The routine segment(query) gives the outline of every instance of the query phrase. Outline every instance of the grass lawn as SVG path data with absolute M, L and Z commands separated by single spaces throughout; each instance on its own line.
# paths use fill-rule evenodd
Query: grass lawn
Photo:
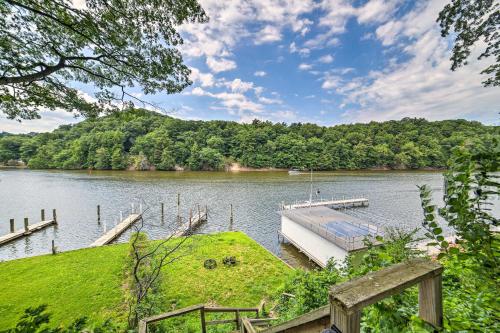
M 41 304 L 49 304 L 48 310 L 52 313 L 52 325 L 66 324 L 81 316 L 87 316 L 96 321 L 101 321 L 105 318 L 112 317 L 118 322 L 124 322 L 127 313 L 123 303 L 124 268 L 127 258 L 128 244 L 107 246 L 23 259 L 0 263 L 0 330 L 12 327 L 25 308 Z M 199 303 L 206 303 L 228 306 L 256 307 L 261 299 L 270 294 L 280 286 L 290 271 L 289 267 L 275 257 L 246 235 L 239 232 L 228 232 L 219 234 L 193 237 L 189 242 L 190 253 L 164 269 L 162 290 L 165 312 L 174 307 L 179 308 Z M 235 256 L 239 264 L 229 268 L 221 264 L 224 256 Z M 202 266 L 207 258 L 214 258 L 218 264 L 217 268 L 209 271 Z

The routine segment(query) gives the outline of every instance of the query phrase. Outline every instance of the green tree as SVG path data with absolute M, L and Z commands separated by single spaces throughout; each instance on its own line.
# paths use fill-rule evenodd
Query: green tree
M 492 56 L 496 59 L 491 64 L 480 73 L 490 75 L 483 83 L 486 86 L 500 86 L 500 33 L 498 29 L 500 24 L 500 2 L 493 0 L 486 0 L 482 1 L 472 0 L 452 0 L 439 14 L 437 21 L 440 23 L 442 36 L 446 37 L 451 34 L 455 40 L 451 58 L 452 64 L 451 69 L 455 70 L 460 67 L 466 65 L 471 54 L 472 48 L 477 45 L 482 46 L 482 42 L 485 41 L 485 47 L 477 59 L 487 58 Z
M 36 1 L 32 0 L 0 0 L 0 110 L 10 118 L 26 119 L 39 118 L 38 110 L 42 107 L 50 109 L 60 108 L 87 116 L 96 116 L 104 105 L 112 106 L 116 100 L 131 102 L 136 98 L 127 92 L 127 88 L 139 85 L 146 94 L 159 92 L 178 93 L 190 84 L 189 76 L 190 72 L 177 48 L 184 41 L 176 29 L 183 23 L 202 23 L 208 20 L 204 11 L 196 0 L 156 1 L 130 0 L 124 1 L 86 0 L 84 6 L 77 7 L 67 0 Z M 98 102 L 89 101 L 67 82 L 76 82 L 94 84 Z

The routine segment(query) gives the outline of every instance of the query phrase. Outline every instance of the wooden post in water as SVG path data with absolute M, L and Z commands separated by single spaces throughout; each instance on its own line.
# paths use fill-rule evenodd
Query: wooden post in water
M 180 193 L 177 193 L 177 218 L 179 224 L 181 220 L 180 211 Z
M 55 242 L 53 239 L 51 243 L 52 247 L 51 245 L 52 254 L 55 255 L 57 251 L 55 246 Z
M 25 232 L 29 232 L 28 223 L 28 219 L 26 216 L 24 219 L 24 224 Z
M 191 231 L 192 219 L 192 209 L 190 209 L 189 212 L 189 231 Z
M 161 206 L 161 222 L 163 225 L 164 221 L 164 204 L 162 201 Z
M 45 221 L 45 210 L 43 209 L 41 209 L 41 221 Z
M 201 213 L 200 206 L 201 205 L 197 204 L 198 214 L 198 222 L 201 222 Z
M 56 224 L 57 224 L 57 218 L 56 209 L 53 209 L 53 219 Z
M 206 204 L 205 207 L 205 221 L 208 221 L 208 209 Z
M 97 221 L 99 225 L 100 223 L 101 218 L 100 209 L 100 205 L 97 205 Z
M 232 231 L 233 231 L 233 224 L 234 220 L 233 213 L 233 206 L 234 205 L 230 204 L 230 225 L 229 230 Z
M 13 233 L 15 232 L 14 221 L 14 219 L 10 219 L 10 232 Z

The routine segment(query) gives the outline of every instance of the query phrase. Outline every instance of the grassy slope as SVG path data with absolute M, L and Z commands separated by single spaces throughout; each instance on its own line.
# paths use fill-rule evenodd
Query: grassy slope
M 99 321 L 108 315 L 123 321 L 125 312 L 123 305 L 123 267 L 126 259 L 127 244 L 79 250 L 59 254 L 55 256 L 42 256 L 0 263 L 0 330 L 11 327 L 25 308 L 44 303 L 48 304 L 53 319 L 52 323 L 67 323 L 80 316 L 85 315 Z M 178 308 L 198 303 L 214 303 L 226 306 L 256 306 L 260 300 L 278 287 L 284 280 L 289 268 L 244 234 L 236 232 L 193 237 L 193 253 L 168 266 L 163 283 L 165 310 L 169 309 L 174 302 Z M 236 256 L 240 262 L 236 267 L 226 268 L 221 263 L 222 257 L 231 255 Z M 207 270 L 202 266 L 206 258 L 215 258 L 220 265 L 214 270 Z

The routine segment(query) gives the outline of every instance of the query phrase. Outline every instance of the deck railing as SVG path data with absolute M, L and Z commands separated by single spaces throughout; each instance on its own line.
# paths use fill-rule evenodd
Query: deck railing
M 362 309 L 370 305 L 401 292 L 406 289 L 418 284 L 419 288 L 419 317 L 432 325 L 437 329 L 441 328 L 443 323 L 442 290 L 442 275 L 443 267 L 438 263 L 426 259 L 418 258 L 383 269 L 332 287 L 330 291 L 330 304 L 329 308 L 330 326 L 333 331 L 343 333 L 360 333 L 361 313 Z M 319 330 L 311 330 L 311 327 L 320 328 L 325 328 L 324 317 L 327 311 L 324 307 L 307 314 L 270 328 L 259 331 L 259 333 L 283 333 L 287 332 L 304 333 Z M 242 326 L 241 333 L 256 333 L 255 327 L 250 319 Z
M 210 325 L 217 325 L 234 323 L 237 329 L 240 329 L 242 322 L 242 313 L 255 313 L 255 319 L 259 319 L 259 309 L 257 308 L 220 307 L 210 307 L 203 304 L 198 304 L 181 309 L 157 315 L 142 319 L 139 323 L 139 333 L 147 333 L 147 328 L 149 324 L 175 317 L 198 311 L 200 316 L 201 333 L 206 333 L 206 327 Z M 234 319 L 230 319 L 206 321 L 206 313 L 234 313 Z M 251 319 L 247 318 L 247 321 Z

